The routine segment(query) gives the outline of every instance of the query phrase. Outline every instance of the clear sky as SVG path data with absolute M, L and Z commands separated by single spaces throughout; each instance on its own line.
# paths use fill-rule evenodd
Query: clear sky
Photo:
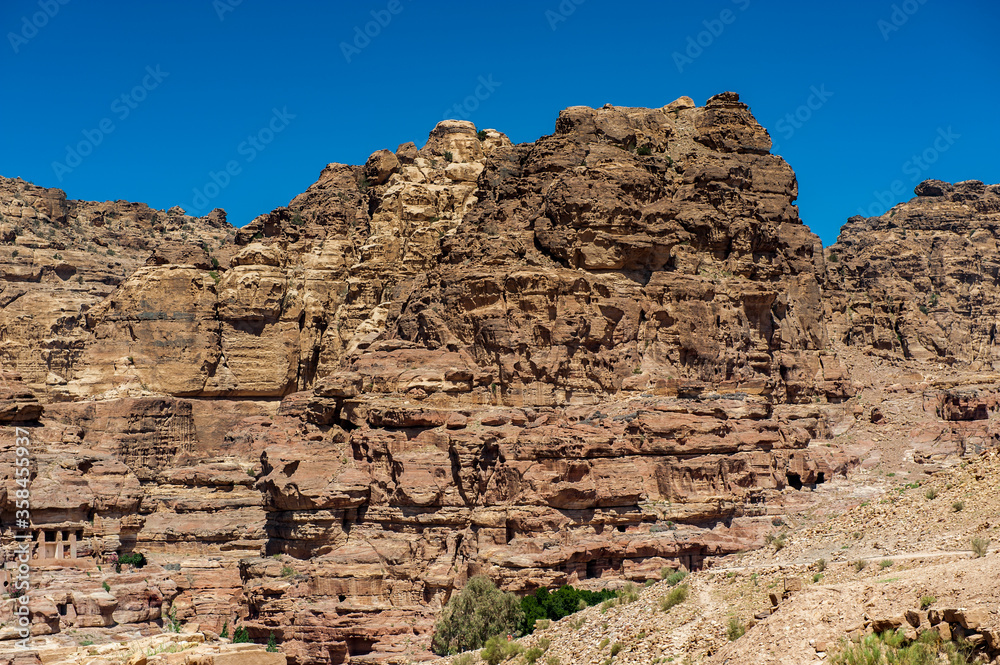
M 412 140 L 421 146 L 437 121 L 456 116 L 505 132 L 516 143 L 552 133 L 558 110 L 573 105 L 661 106 L 685 94 L 700 103 L 726 89 L 739 92 L 799 176 L 802 219 L 829 244 L 847 218 L 862 211 L 874 215 L 911 196 L 914 185 L 924 179 L 1000 181 L 999 3 L 994 0 L 846 0 L 825 3 L 742 0 L 615 2 L 604 0 L 433 2 L 426 0 L 364 0 L 353 2 L 234 0 L 4 0 L 0 5 L 0 83 L 0 174 L 66 190 L 70 198 L 136 200 L 162 209 L 178 204 L 195 215 L 222 206 L 237 227 L 286 202 L 311 184 L 327 162 L 363 163 L 371 152 Z

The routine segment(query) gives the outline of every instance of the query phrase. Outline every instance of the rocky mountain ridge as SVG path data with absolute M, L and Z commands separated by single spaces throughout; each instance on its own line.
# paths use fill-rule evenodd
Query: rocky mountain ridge
M 684 97 L 660 109 L 571 107 L 559 114 L 553 134 L 526 145 L 458 120 L 439 123 L 424 146 L 375 151 L 364 166 L 329 164 L 304 194 L 236 231 L 219 210 L 201 219 L 133 204 L 77 202 L 17 180 L 0 180 L 0 339 L 4 339 L 0 420 L 29 423 L 37 446 L 33 462 L 34 521 L 39 532 L 74 536 L 79 557 L 142 550 L 166 581 L 149 593 L 123 592 L 67 618 L 38 609 L 34 634 L 60 636 L 74 625 L 147 630 L 171 607 L 194 630 L 217 630 L 238 617 L 259 642 L 274 632 L 292 663 L 404 661 L 426 658 L 432 622 L 449 595 L 471 575 L 486 573 L 509 590 L 654 579 L 665 564 L 697 569 L 726 554 L 758 546 L 785 516 L 851 504 L 854 490 L 847 477 L 880 446 L 872 424 L 897 420 L 895 411 L 876 414 L 871 395 L 895 385 L 938 409 L 922 418 L 963 425 L 910 439 L 931 466 L 994 443 L 995 398 L 961 392 L 992 366 L 992 333 L 988 327 L 998 186 L 923 182 L 916 199 L 872 220 L 852 219 L 828 251 L 798 218 L 796 177 L 738 95 L 723 92 L 700 107 Z M 41 557 L 46 589 L 65 594 L 64 564 Z M 12 511 L 13 465 L 4 464 L 0 511 Z M 903 228 L 928 245 L 897 244 Z M 13 437 L 3 434 L 0 456 L 13 458 Z

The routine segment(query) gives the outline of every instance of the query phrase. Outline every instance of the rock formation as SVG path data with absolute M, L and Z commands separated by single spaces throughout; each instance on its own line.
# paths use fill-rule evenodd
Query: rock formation
M 893 353 L 891 331 L 902 331 L 907 358 L 923 360 L 916 344 L 959 362 L 989 363 L 992 336 L 969 308 L 989 301 L 944 256 L 966 233 L 987 258 L 986 220 L 996 218 L 996 187 L 932 184 L 890 217 L 920 228 L 941 255 L 893 280 L 882 248 L 896 221 L 850 221 L 830 258 L 798 216 L 796 177 L 737 94 L 723 93 L 699 107 L 684 97 L 660 109 L 572 107 L 559 114 L 553 134 L 522 146 L 461 120 L 438 123 L 424 146 L 375 151 L 364 166 L 328 165 L 304 194 L 236 231 L 219 210 L 201 219 L 135 204 L 78 202 L 19 180 L 0 180 L 0 338 L 4 339 L 0 421 L 28 424 L 32 439 L 32 517 L 40 542 L 38 565 L 56 571 L 44 597 L 75 609 L 33 611 L 39 634 L 56 634 L 98 615 L 149 628 L 169 609 L 195 628 L 216 631 L 238 619 L 260 643 L 273 631 L 292 664 L 423 659 L 434 619 L 451 592 L 473 574 L 485 573 L 513 591 L 606 578 L 651 579 L 667 564 L 698 568 L 708 559 L 760 544 L 787 502 L 810 502 L 809 489 L 846 474 L 858 460 L 830 442 L 832 421 L 855 392 L 839 349 Z M 139 603 L 134 587 L 76 605 L 65 589 L 83 580 L 58 574 L 69 558 L 145 552 L 151 585 Z M 899 295 L 926 279 L 962 326 L 897 325 Z M 5 523 L 13 508 L 13 427 L 0 436 L 0 505 Z M 980 401 L 957 394 L 937 398 L 939 413 L 956 420 L 977 416 Z M 856 325 L 848 313 L 861 309 L 862 281 L 875 296 Z

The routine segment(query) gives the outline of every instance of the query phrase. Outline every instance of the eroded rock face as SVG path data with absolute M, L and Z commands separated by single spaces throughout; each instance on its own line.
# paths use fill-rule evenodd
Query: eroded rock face
M 831 337 L 845 345 L 869 348 L 887 357 L 909 358 L 929 363 L 966 364 L 973 370 L 1000 368 L 1000 348 L 994 324 L 998 309 L 996 290 L 1000 268 L 1000 186 L 971 181 L 952 184 L 930 179 L 915 187 L 916 197 L 875 218 L 852 217 L 843 228 L 836 244 L 828 248 L 829 257 L 837 256 L 837 262 L 828 262 L 826 274 Z
M 0 228 L 0 268 L 7 271 L 0 299 L 5 369 L 0 418 L 29 425 L 35 445 L 33 496 L 40 528 L 72 534 L 80 556 L 143 551 L 173 583 L 144 604 L 131 586 L 123 621 L 149 624 L 168 601 L 180 620 L 213 632 L 239 618 L 258 642 L 275 633 L 293 664 L 423 659 L 439 607 L 470 576 L 484 572 L 510 590 L 655 578 L 664 564 L 696 568 L 712 557 L 760 544 L 786 501 L 808 502 L 815 487 L 844 474 L 858 461 L 832 443 L 828 414 L 855 391 L 838 351 L 893 352 L 885 337 L 918 315 L 885 302 L 924 279 L 917 268 L 891 280 L 884 245 L 895 231 L 887 219 L 849 222 L 831 263 L 798 216 L 796 178 L 737 94 L 723 93 L 699 108 L 686 97 L 659 109 L 573 107 L 560 113 L 553 134 L 516 147 L 503 134 L 459 121 L 439 122 L 424 145 L 376 151 L 362 167 L 330 163 L 307 191 L 231 235 L 220 214 L 197 219 L 129 204 L 86 204 L 16 181 L 2 181 L 0 210 L 19 210 L 17 234 Z M 994 188 L 930 183 L 896 213 L 950 247 L 966 234 L 986 248 L 985 223 L 996 215 Z M 986 365 L 990 338 L 971 312 L 987 301 L 943 253 L 924 269 L 954 317 L 940 322 L 944 357 Z M 927 394 L 923 410 L 945 423 L 956 450 L 992 435 L 993 394 L 956 390 Z M 14 440 L 5 431 L 0 446 L 0 510 L 12 510 Z M 114 252 L 108 259 L 57 247 L 88 232 Z M 35 614 L 52 632 L 61 627 L 55 595 Z M 872 274 L 871 320 L 850 323 Z M 95 595 L 86 616 L 104 616 L 112 601 Z M 165 239 L 147 241 L 144 230 L 159 227 Z

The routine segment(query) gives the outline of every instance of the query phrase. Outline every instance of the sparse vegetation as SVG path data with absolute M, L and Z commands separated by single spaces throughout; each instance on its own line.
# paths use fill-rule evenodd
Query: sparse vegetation
M 660 609 L 665 612 L 687 600 L 689 593 L 689 589 L 686 583 L 673 588 L 670 592 L 660 600 Z
M 295 569 L 288 565 L 283 565 L 281 572 L 282 577 L 291 577 L 295 575 Z
M 647 145 L 642 145 L 637 148 L 637 155 L 642 156 L 648 156 L 652 154 L 652 150 L 651 146 Z
M 669 586 L 675 586 L 689 574 L 685 571 L 679 570 L 674 570 L 673 568 L 666 568 L 661 569 L 661 578 L 665 580 Z
M 746 631 L 746 627 L 738 617 L 730 617 L 727 626 L 727 636 L 730 641 L 735 641 L 744 635 Z
M 870 634 L 849 643 L 842 641 L 839 651 L 833 655 L 830 661 L 833 665 L 931 665 L 942 662 L 952 665 L 960 665 L 982 661 L 975 657 L 972 646 L 964 642 L 942 641 L 937 631 L 922 631 L 916 640 L 908 640 L 901 629 L 877 634 Z
M 177 618 L 176 606 L 171 606 L 170 612 L 168 614 L 167 631 L 175 633 L 181 633 L 181 624 Z
M 103 581 L 102 583 L 102 587 L 106 592 L 110 592 L 111 588 L 107 581 Z
M 883 570 L 892 566 L 894 562 L 893 561 L 888 559 L 883 559 L 885 560 L 880 561 L 879 565 L 881 570 Z
M 269 637 L 265 650 L 268 652 L 278 652 L 277 642 L 273 631 L 271 631 Z
M 443 610 L 441 619 L 436 623 L 432 649 L 439 655 L 446 655 L 487 647 L 491 638 L 516 632 L 524 617 L 524 613 L 516 596 L 500 591 L 488 577 L 478 576 L 470 579 L 464 588 L 458 593 L 453 595 Z M 483 658 L 490 662 L 484 651 Z
M 481 653 L 481 658 L 490 665 L 497 665 L 501 662 L 511 659 L 521 654 L 524 649 L 516 642 L 508 642 L 503 635 L 494 635 L 488 639 Z
M 487 133 L 485 129 L 481 129 L 477 131 L 477 138 L 481 141 L 485 141 L 487 137 Z
M 953 502 L 952 509 L 955 512 L 961 512 L 964 508 L 964 501 L 960 500 Z
M 937 494 L 936 490 L 933 488 L 929 488 L 925 493 L 925 498 L 928 500 L 932 500 L 936 498 Z
M 819 558 L 815 564 L 817 572 L 821 572 L 825 571 L 827 564 L 825 558 Z
M 857 559 L 853 564 L 856 571 L 860 573 L 862 571 L 867 567 L 867 561 L 863 559 Z
M 925 595 L 920 598 L 920 610 L 926 610 L 937 601 L 936 597 L 929 595 Z
M 250 643 L 251 641 L 249 634 L 247 630 L 244 626 L 237 626 L 233 634 L 232 643 Z
M 990 542 L 989 538 L 974 537 L 971 541 L 971 547 L 975 557 L 980 558 L 986 556 Z
M 819 583 L 822 579 L 824 574 L 820 573 L 815 573 L 812 579 L 814 584 L 815 583 Z

